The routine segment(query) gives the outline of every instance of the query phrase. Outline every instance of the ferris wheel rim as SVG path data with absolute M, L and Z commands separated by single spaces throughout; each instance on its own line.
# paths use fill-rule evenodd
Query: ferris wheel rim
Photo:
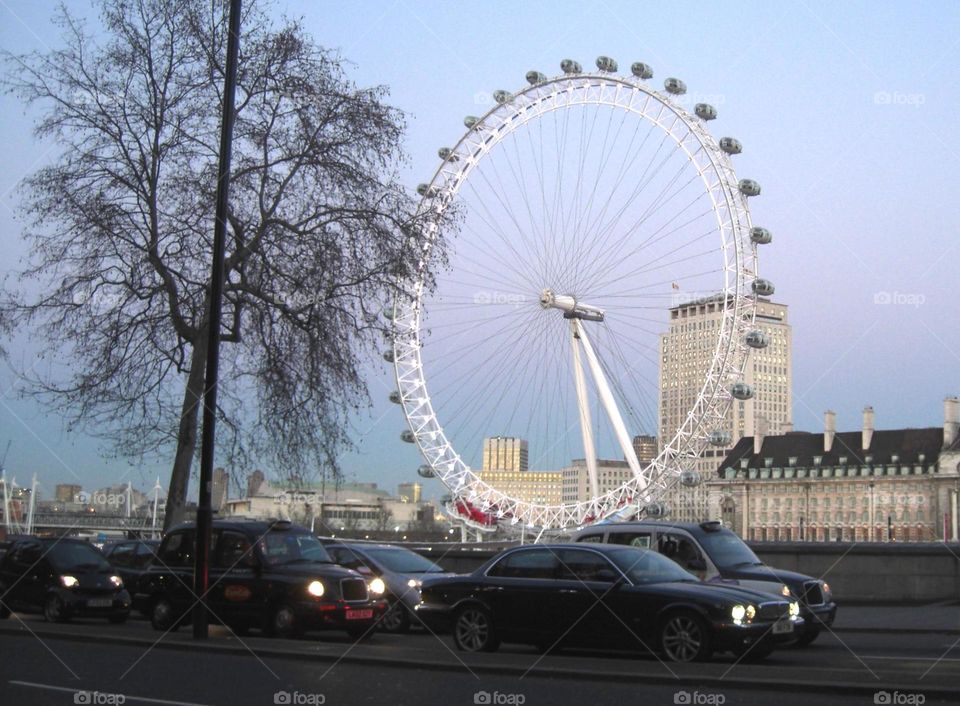
M 745 198 L 736 187 L 736 177 L 729 158 L 697 118 L 639 80 L 602 72 L 557 76 L 524 88 L 490 109 L 470 126 L 449 151 L 455 158 L 443 158 L 424 192 L 420 210 L 443 214 L 473 169 L 505 138 L 526 123 L 549 112 L 592 103 L 628 110 L 649 121 L 647 113 L 604 99 L 604 88 L 625 89 L 646 96 L 645 105 L 653 101 L 674 118 L 670 127 L 651 119 L 686 155 L 689 164 L 697 164 L 682 140 L 696 138 L 717 182 L 710 186 L 702 169 L 699 174 L 717 217 L 719 231 L 729 228 L 730 240 L 722 239 L 724 287 L 719 296 L 723 299 L 725 336 L 719 333 L 710 370 L 685 420 L 644 471 L 658 477 L 660 494 L 679 477 L 680 464 L 689 456 L 692 445 L 705 445 L 708 424 L 723 418 L 730 403 L 729 384 L 742 378 L 746 357 L 743 335 L 752 323 L 757 299 L 746 294 L 751 279 L 756 279 L 756 248 L 744 242 L 752 223 Z M 453 494 L 454 501 L 469 496 L 484 510 L 495 507 L 497 519 L 532 527 L 574 527 L 615 514 L 625 505 L 636 504 L 636 477 L 587 501 L 554 505 L 532 503 L 509 496 L 479 478 L 465 462 L 446 435 L 430 399 L 420 354 L 420 322 L 424 292 L 423 275 L 416 277 L 408 294 L 409 308 L 399 296 L 393 308 L 395 372 L 403 410 L 414 439 L 434 473 Z M 547 102 L 565 93 L 571 97 L 585 95 L 591 88 L 600 90 L 597 97 L 550 106 Z M 728 218 L 725 224 L 711 189 L 720 191 Z M 428 229 L 428 248 L 432 246 L 438 233 Z M 685 130 L 685 137 L 679 139 L 674 131 L 679 122 Z M 548 106 L 539 113 L 530 110 L 536 105 Z M 476 138 L 486 131 L 492 133 L 479 142 Z M 733 251 L 733 268 L 727 257 L 731 247 Z M 524 104 L 524 97 L 536 97 L 535 102 Z M 487 124 L 500 120 L 492 131 Z M 523 121 L 516 118 L 529 112 Z

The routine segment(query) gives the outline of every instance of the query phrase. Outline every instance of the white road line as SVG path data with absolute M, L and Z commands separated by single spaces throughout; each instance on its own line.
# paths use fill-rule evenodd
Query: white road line
M 24 681 L 10 680 L 10 684 L 31 688 L 70 693 L 81 693 L 120 694 L 120 692 L 113 692 L 101 691 L 90 689 L 79 689 Z M 134 696 L 123 694 L 125 701 L 132 701 L 156 704 L 162 704 L 168 706 L 207 706 L 193 702 L 176 701 Z

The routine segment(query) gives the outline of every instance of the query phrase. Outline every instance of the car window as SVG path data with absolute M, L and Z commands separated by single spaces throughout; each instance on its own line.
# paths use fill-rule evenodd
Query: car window
M 643 548 L 650 548 L 651 544 L 651 531 L 631 531 L 629 532 L 609 532 L 608 543 Z
M 707 532 L 701 538 L 704 548 L 715 565 L 721 568 L 730 568 L 739 566 L 762 565 L 762 563 L 753 551 L 735 534 L 729 530 L 725 529 L 717 532 Z
M 594 552 L 579 550 L 564 550 L 559 553 L 560 571 L 560 577 L 565 580 L 592 581 L 610 581 L 610 574 L 620 575 L 606 558 Z
M 98 570 L 110 569 L 110 565 L 100 552 L 90 545 L 82 542 L 72 541 L 68 542 L 58 542 L 49 547 L 47 554 L 50 563 L 57 571 L 61 571 L 79 568 Z
M 251 549 L 251 544 L 248 538 L 243 533 L 225 530 L 221 533 L 217 543 L 218 550 L 214 558 L 214 566 L 225 569 L 236 568 L 252 568 L 255 564 L 256 560 Z
M 683 569 L 674 562 L 653 551 L 636 548 L 622 547 L 610 553 L 610 558 L 627 576 L 630 581 L 636 585 L 670 582 L 694 582 L 699 579 Z
M 578 543 L 603 543 L 603 534 L 591 534 L 578 538 Z
M 342 566 L 352 569 L 368 568 L 366 563 L 355 553 L 350 549 L 346 547 L 329 547 L 328 545 L 327 549 L 334 561 Z
M 260 553 L 266 563 L 272 565 L 277 565 L 296 562 L 332 562 L 330 555 L 326 549 L 315 536 L 310 534 L 280 531 L 271 531 L 259 540 Z
M 433 562 L 415 552 L 399 547 L 372 547 L 365 550 L 366 554 L 389 570 L 399 573 L 408 574 L 436 573 L 444 570 Z
M 698 562 L 704 561 L 703 554 L 698 546 L 691 538 L 679 533 L 667 533 L 660 536 L 658 542 L 658 552 L 671 559 L 686 570 L 696 570 Z
M 135 546 L 132 544 L 119 544 L 112 549 L 108 556 L 109 561 L 116 566 L 130 566 L 133 562 Z
M 559 562 L 555 553 L 548 549 L 534 549 L 510 553 L 498 562 L 486 573 L 490 576 L 514 578 L 556 579 L 558 574 Z
M 22 572 L 27 570 L 40 561 L 42 554 L 40 545 L 35 543 L 24 543 L 26 544 L 17 545 L 12 549 L 7 560 L 8 565 L 14 569 Z
M 168 535 L 162 544 L 157 556 L 161 563 L 169 567 L 184 567 L 193 565 L 194 557 L 194 530 L 185 530 Z
M 143 542 L 139 542 L 136 548 L 136 554 L 132 561 L 132 565 L 138 568 L 142 568 L 148 565 L 154 557 L 156 546 Z

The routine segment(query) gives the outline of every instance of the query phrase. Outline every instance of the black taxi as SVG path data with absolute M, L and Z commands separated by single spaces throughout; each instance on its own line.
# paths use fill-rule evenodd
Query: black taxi
M 334 564 L 326 549 L 308 529 L 287 522 L 238 519 L 214 520 L 211 540 L 209 584 L 207 603 L 212 619 L 242 633 L 253 627 L 273 636 L 295 637 L 307 630 L 342 630 L 354 637 L 368 637 L 387 607 L 384 597 L 385 586 L 379 579 L 368 580 L 356 572 Z M 165 537 L 136 589 L 135 602 L 146 607 L 154 628 L 163 631 L 173 630 L 189 621 L 198 599 L 193 590 L 193 573 L 196 527 L 191 521 L 174 527 Z

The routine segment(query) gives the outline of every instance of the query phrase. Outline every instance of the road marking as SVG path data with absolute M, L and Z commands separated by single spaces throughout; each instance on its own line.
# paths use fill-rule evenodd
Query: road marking
M 114 692 L 100 691 L 92 689 L 78 689 L 53 685 L 30 682 L 25 681 L 11 680 L 9 684 L 32 688 L 43 689 L 54 691 L 72 693 L 88 693 L 115 694 L 119 695 L 119 692 Z M 207 705 L 190 702 L 158 699 L 145 697 L 132 696 L 123 694 L 125 701 L 132 701 L 157 704 L 163 704 L 169 706 L 205 706 Z

